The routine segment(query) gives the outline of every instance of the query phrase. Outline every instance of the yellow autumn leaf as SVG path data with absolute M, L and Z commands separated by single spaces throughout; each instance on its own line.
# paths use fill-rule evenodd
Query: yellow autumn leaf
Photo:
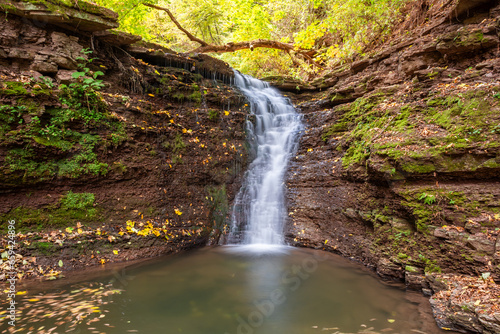
M 151 97 L 154 97 L 154 94 L 147 94 Z
M 187 133 L 187 129 L 183 128 L 182 131 L 183 133 Z
M 104 259 L 100 259 L 100 263 L 103 264 L 105 264 L 106 260 Z
M 170 123 L 174 124 L 174 119 L 173 121 L 171 118 Z
M 230 111 L 224 111 L 225 116 L 228 116 L 230 113 Z
M 174 211 L 177 215 L 181 216 L 179 215 L 182 215 L 182 212 L 177 209 L 174 209 Z
M 120 251 L 116 250 L 113 250 L 113 254 L 118 255 L 118 252 Z
M 19 291 L 15 294 L 18 295 L 23 295 L 27 293 L 27 291 Z

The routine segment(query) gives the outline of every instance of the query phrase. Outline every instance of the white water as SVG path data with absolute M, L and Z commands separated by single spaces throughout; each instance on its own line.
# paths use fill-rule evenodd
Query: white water
M 247 137 L 250 147 L 252 161 L 244 177 L 243 185 L 236 197 L 233 212 L 231 229 L 228 239 L 229 243 L 253 245 L 284 245 L 283 231 L 284 225 L 287 214 L 284 201 L 284 194 L 285 190 L 284 177 L 290 159 L 296 151 L 300 133 L 303 128 L 301 115 L 296 112 L 289 99 L 283 96 L 268 84 L 254 78 L 235 72 L 235 84 L 250 101 L 250 115 L 247 120 Z

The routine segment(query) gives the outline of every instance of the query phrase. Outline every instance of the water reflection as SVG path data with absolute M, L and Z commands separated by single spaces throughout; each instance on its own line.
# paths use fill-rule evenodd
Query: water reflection
M 18 296 L 18 332 L 31 333 L 124 333 L 136 331 L 140 333 L 177 333 L 282 334 L 341 333 L 442 333 L 433 322 L 427 300 L 418 294 L 406 293 L 402 289 L 384 285 L 363 268 L 333 254 L 303 249 L 276 247 L 263 251 L 262 247 L 234 246 L 200 250 L 177 256 L 172 256 L 137 266 L 88 282 L 73 283 L 55 290 Z M 7 328 L 6 323 L 0 320 L 1 329 Z

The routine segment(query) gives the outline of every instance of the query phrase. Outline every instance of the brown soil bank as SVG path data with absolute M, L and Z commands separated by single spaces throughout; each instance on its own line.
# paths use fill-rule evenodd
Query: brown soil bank
M 1 280 L 8 278 L 10 259 L 8 252 L 8 221 L 15 221 L 15 230 L 18 234 L 15 262 L 19 277 L 37 277 L 43 275 L 55 278 L 63 271 L 80 267 L 151 256 L 206 244 L 211 232 L 223 229 L 221 225 L 240 182 L 242 168 L 246 163 L 244 124 L 247 110 L 243 96 L 226 83 L 231 80 L 232 70 L 227 64 L 207 56 L 183 57 L 158 46 L 137 42 L 141 38 L 106 29 L 117 27 L 115 14 L 102 8 L 76 1 L 75 8 L 56 0 L 44 2 L 0 2 L 2 13 L 0 21 L 0 180 Z
M 409 17 L 401 23 L 401 37 L 396 36 L 382 48 L 374 51 L 366 58 L 335 69 L 311 84 L 301 86 L 298 82 L 275 81 L 276 86 L 293 91 L 298 106 L 305 115 L 306 132 L 302 138 L 300 150 L 292 162 L 288 177 L 289 224 L 286 234 L 290 244 L 333 251 L 366 264 L 384 277 L 405 281 L 409 289 L 423 290 L 427 294 L 440 292 L 432 297 L 437 320 L 442 327 L 484 333 L 500 333 L 499 295 L 496 283 L 500 282 L 500 55 L 499 49 L 500 9 L 497 1 L 458 2 L 420 1 L 417 7 L 408 8 Z M 452 274 L 466 275 L 470 280 L 460 280 Z M 468 298 L 459 298 L 465 290 L 470 293 Z

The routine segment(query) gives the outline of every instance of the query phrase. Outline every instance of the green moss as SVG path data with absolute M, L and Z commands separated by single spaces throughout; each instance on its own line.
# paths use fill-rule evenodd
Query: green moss
M 50 146 L 55 147 L 63 151 L 67 151 L 73 148 L 74 144 L 68 141 L 64 140 L 60 140 L 54 139 L 56 140 L 50 140 L 46 138 L 37 136 L 33 136 L 33 140 L 37 143 L 44 146 Z
M 94 223 L 99 217 L 101 209 L 93 204 L 89 205 L 89 200 L 81 204 L 73 202 L 68 202 L 66 194 L 61 201 L 57 201 L 42 208 L 37 208 L 22 206 L 14 208 L 8 214 L 0 214 L 0 219 L 5 220 L 15 220 L 18 225 L 18 232 L 26 232 L 36 230 L 43 230 L 47 228 L 58 228 L 70 226 L 74 226 L 76 222 L 87 223 Z
M 61 209 L 82 209 L 92 207 L 95 201 L 95 197 L 93 193 L 74 193 L 70 190 L 61 200 Z
M 325 130 L 321 136 L 322 141 L 326 141 L 333 136 L 344 132 L 348 130 L 348 122 L 338 122 L 333 124 Z
M 171 150 L 172 154 L 172 162 L 175 163 L 182 163 L 182 154 L 186 148 L 186 144 L 184 142 L 181 134 L 177 134 L 175 138 L 170 142 L 166 141 L 162 143 L 162 145 L 165 149 L 170 150 Z
M 365 161 L 370 154 L 369 149 L 364 142 L 356 142 L 350 146 L 347 150 L 345 154 L 342 159 L 342 164 L 344 168 L 354 164 L 360 164 Z
M 0 91 L 0 95 L 27 95 L 28 93 L 24 83 L 16 81 L 6 81 L 2 83 L 0 87 L 4 87 Z
M 480 167 L 483 168 L 500 168 L 500 161 L 499 163 L 498 159 L 492 158 L 483 163 Z
M 338 101 L 342 101 L 347 99 L 348 100 L 352 99 L 352 95 L 348 94 L 335 94 L 331 99 L 332 102 Z
M 56 251 L 56 247 L 53 243 L 47 242 L 43 242 L 39 241 L 33 243 L 31 248 L 39 252 L 40 254 L 49 256 L 50 255 L 54 254 Z
M 185 97 L 185 95 L 184 94 L 180 92 L 177 92 L 173 94 L 172 97 L 177 100 L 177 101 L 182 103 L 184 101 Z
M 188 99 L 194 102 L 198 105 L 200 105 L 202 100 L 202 96 L 200 91 L 195 91 L 190 95 L 189 94 Z
M 404 171 L 409 173 L 422 174 L 430 173 L 436 170 L 435 166 L 433 164 L 425 163 L 403 163 L 401 166 Z
M 394 129 L 399 132 L 403 132 L 413 127 L 410 123 L 409 118 L 413 111 L 415 110 L 409 106 L 404 106 L 400 109 L 399 113 L 394 120 Z
M 405 267 L 405 271 L 412 273 L 419 273 L 420 271 L 421 270 L 417 267 L 408 265 L 406 266 Z
M 208 116 L 209 120 L 214 121 L 218 120 L 221 114 L 219 110 L 215 109 L 208 109 Z
M 209 215 L 214 229 L 222 230 L 226 222 L 228 213 L 229 211 L 229 207 L 225 185 L 223 185 L 220 187 L 210 186 L 206 188 L 207 196 L 206 195 L 207 202 L 207 206 L 210 211 Z

